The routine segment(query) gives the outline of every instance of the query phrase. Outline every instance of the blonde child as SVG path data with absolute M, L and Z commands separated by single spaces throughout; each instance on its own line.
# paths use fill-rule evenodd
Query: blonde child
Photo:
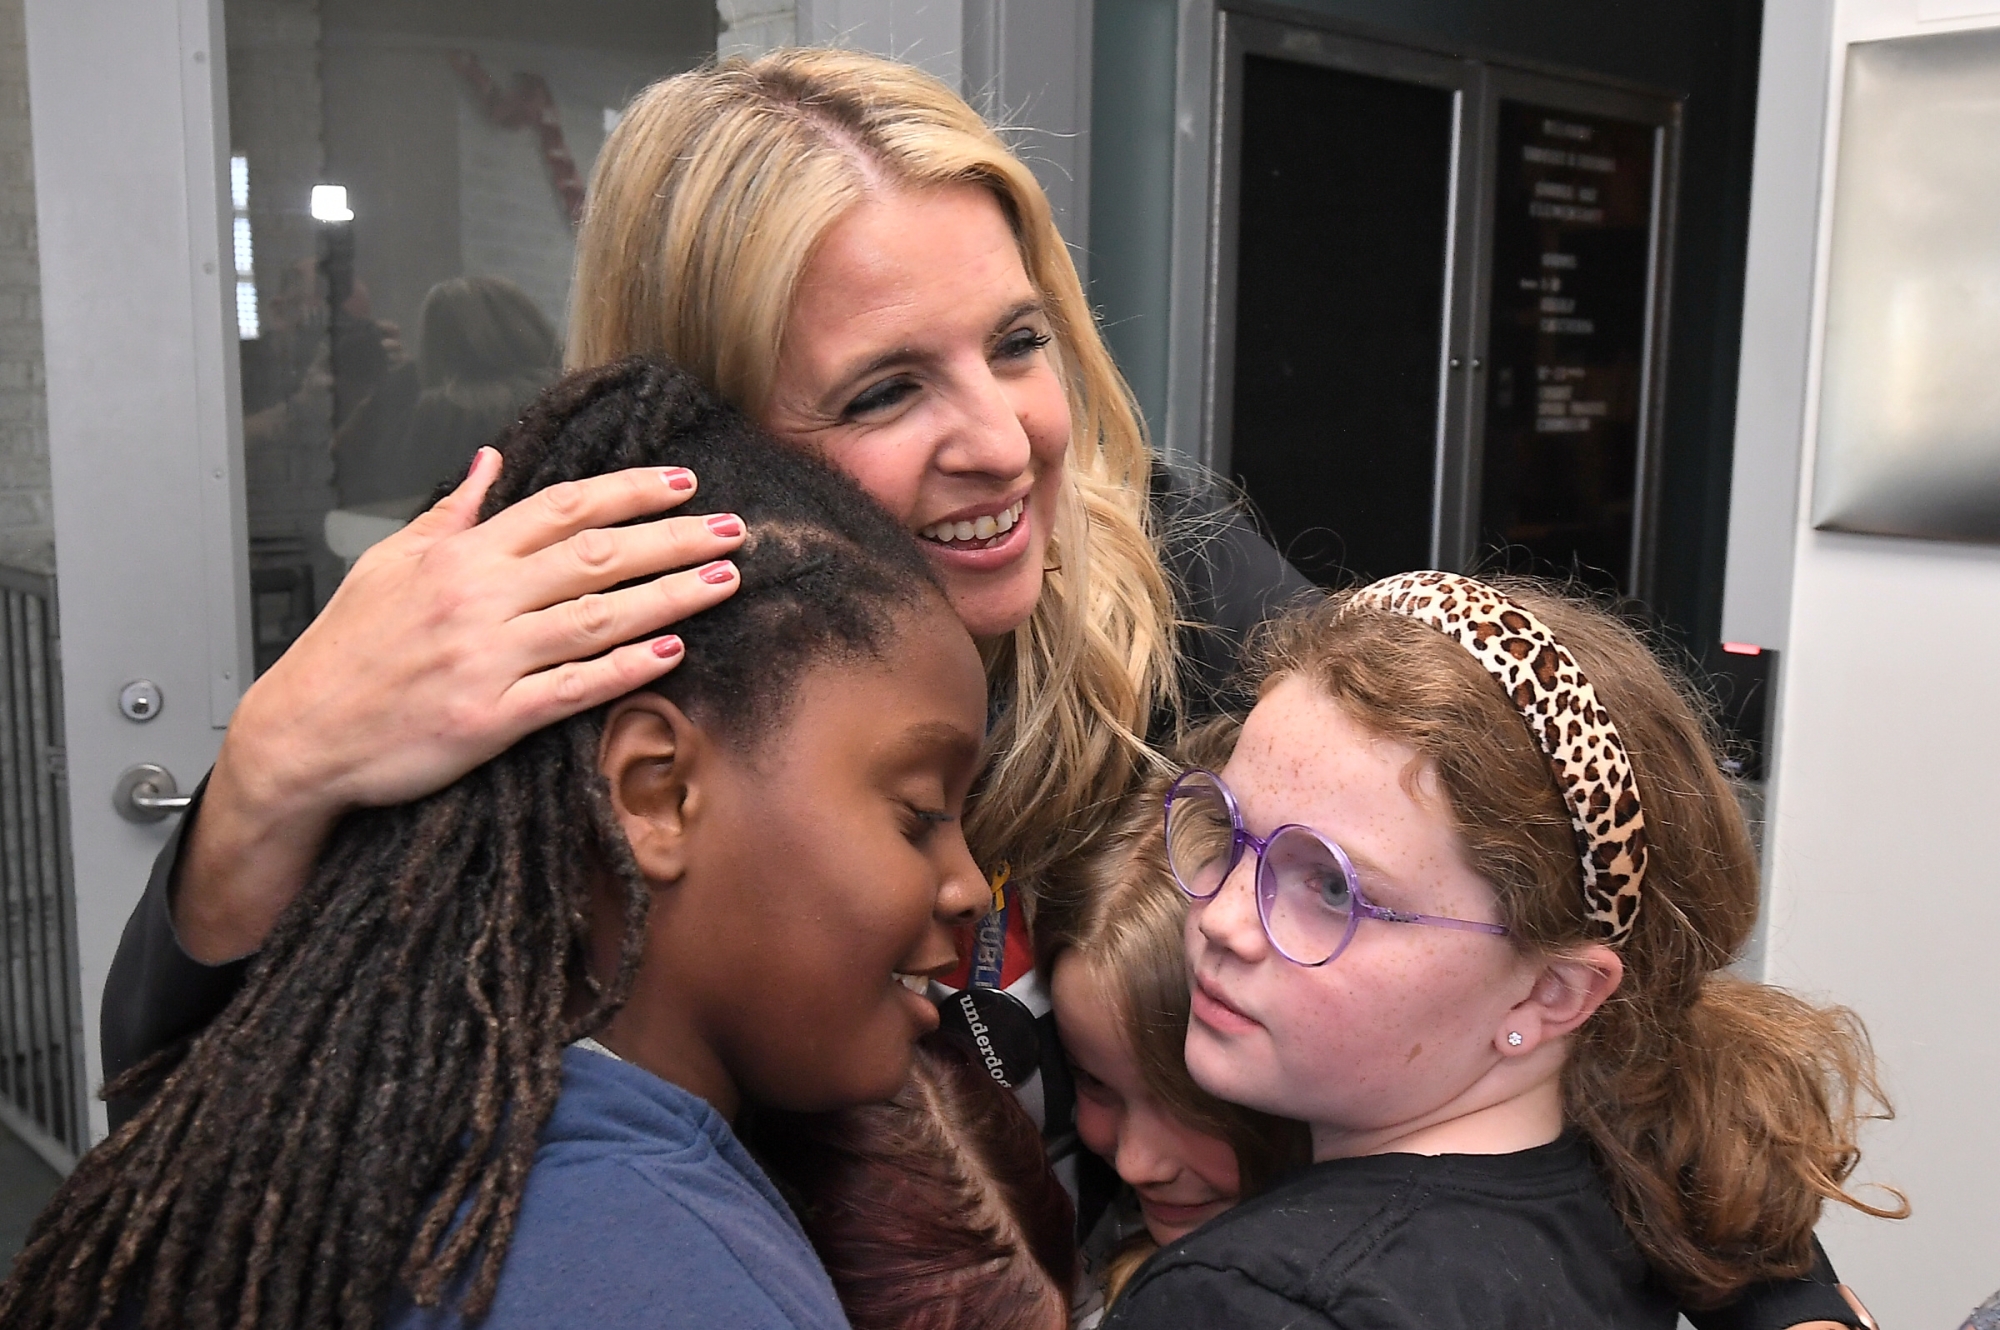
M 1168 779 L 1147 782 L 1120 810 L 1100 847 L 1051 879 L 1041 899 L 1036 926 L 1039 969 L 1050 977 L 1056 1026 L 1075 1082 L 1075 1124 L 1081 1143 L 1115 1169 L 1124 1189 L 1086 1236 L 1085 1255 L 1091 1282 L 1081 1305 L 1085 1320 L 1112 1299 L 1147 1257 L 1309 1160 L 1305 1126 L 1217 1100 L 1193 1083 L 1183 1058 L 1190 997 L 1182 936 L 1187 904 L 1168 873 L 1160 810 Z M 1218 765 L 1234 740 L 1236 723 L 1226 719 L 1203 727 L 1174 756 Z

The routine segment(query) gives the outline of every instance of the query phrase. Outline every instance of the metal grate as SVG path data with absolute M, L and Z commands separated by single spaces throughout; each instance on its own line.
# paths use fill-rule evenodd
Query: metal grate
M 73 879 L 67 824 L 59 652 L 54 577 L 0 565 L 0 907 L 0 1065 L 0 1119 L 58 1167 L 72 1163 L 87 1145 L 88 1117 L 83 1068 L 82 1019 L 76 952 Z

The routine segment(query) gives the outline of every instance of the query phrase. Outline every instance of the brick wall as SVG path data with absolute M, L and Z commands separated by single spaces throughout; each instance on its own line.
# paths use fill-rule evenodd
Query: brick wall
M 54 561 L 34 189 L 22 0 L 0 0 L 0 562 L 51 573 Z

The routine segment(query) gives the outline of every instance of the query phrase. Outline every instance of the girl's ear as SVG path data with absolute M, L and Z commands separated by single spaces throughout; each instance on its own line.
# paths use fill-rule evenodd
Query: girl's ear
M 701 804 L 698 780 L 704 749 L 703 734 L 673 702 L 653 692 L 641 691 L 615 703 L 607 717 L 600 746 L 599 767 L 607 781 L 613 810 L 621 823 L 640 871 L 657 885 L 677 881 L 686 870 L 688 829 Z
M 1520 1057 L 1577 1029 L 1614 993 L 1623 979 L 1623 963 L 1618 953 L 1604 944 L 1592 944 L 1546 959 L 1527 997 L 1508 1012 L 1501 1027 L 1494 1034 L 1495 1049 L 1505 1057 Z

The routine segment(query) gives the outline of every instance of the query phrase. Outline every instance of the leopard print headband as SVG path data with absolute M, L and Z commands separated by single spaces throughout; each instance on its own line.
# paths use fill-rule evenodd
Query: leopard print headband
M 1647 860 L 1645 821 L 1630 760 L 1616 727 L 1573 657 L 1534 615 L 1496 589 L 1471 578 L 1443 571 L 1422 571 L 1383 579 L 1356 592 L 1348 604 L 1379 608 L 1425 622 L 1459 643 L 1503 686 L 1550 764 L 1578 840 L 1587 922 L 1604 940 L 1615 947 L 1627 940 L 1636 918 Z

